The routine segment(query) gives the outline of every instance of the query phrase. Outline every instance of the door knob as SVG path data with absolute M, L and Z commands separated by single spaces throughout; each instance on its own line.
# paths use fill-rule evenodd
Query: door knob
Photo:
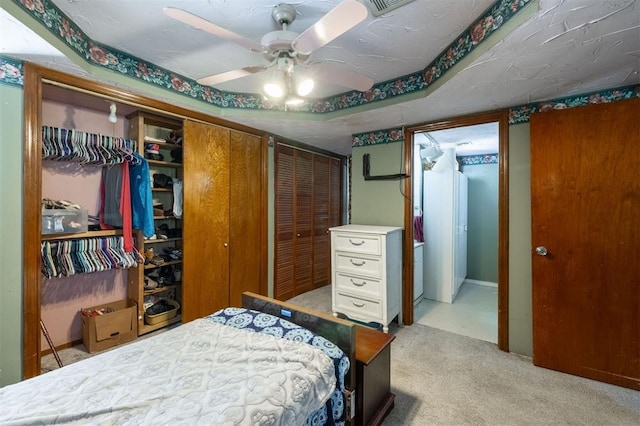
M 546 247 L 542 246 L 538 246 L 535 250 L 536 254 L 537 254 L 540 256 L 546 256 L 548 253 L 548 251 Z
M 228 243 L 224 243 L 223 245 L 224 247 L 228 247 Z

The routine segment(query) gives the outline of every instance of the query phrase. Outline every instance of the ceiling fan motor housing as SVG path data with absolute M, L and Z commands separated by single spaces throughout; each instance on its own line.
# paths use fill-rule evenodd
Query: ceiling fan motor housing
M 287 27 L 294 21 L 297 12 L 294 6 L 284 3 L 282 3 L 275 6 L 272 12 L 272 17 L 283 29 L 270 32 L 264 35 L 261 40 L 261 44 L 267 48 L 274 56 L 281 56 L 280 53 L 289 52 L 287 56 L 292 57 L 292 53 L 294 50 L 292 46 L 293 41 L 300 35 L 294 31 L 289 31 Z
M 263 36 L 261 40 L 261 44 L 266 47 L 272 52 L 285 51 L 292 51 L 292 43 L 299 34 L 291 31 L 283 30 L 278 30 L 267 33 Z
M 294 6 L 284 3 L 282 3 L 275 6 L 273 10 L 272 15 L 273 19 L 280 25 L 290 25 L 294 20 L 296 16 L 296 10 Z

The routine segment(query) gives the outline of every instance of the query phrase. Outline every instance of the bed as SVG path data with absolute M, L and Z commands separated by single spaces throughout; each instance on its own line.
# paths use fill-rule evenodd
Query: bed
M 319 425 L 344 424 L 352 418 L 351 393 L 354 388 L 355 344 L 355 326 L 349 322 L 254 294 L 244 293 L 242 307 L 230 307 L 162 333 L 115 349 L 22 382 L 0 388 L 0 424 L 204 424 Z

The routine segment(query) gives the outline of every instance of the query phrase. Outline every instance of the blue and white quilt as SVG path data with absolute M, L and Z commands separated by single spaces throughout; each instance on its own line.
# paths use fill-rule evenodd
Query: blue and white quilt
M 321 408 L 307 418 L 305 425 L 335 425 L 340 426 L 345 424 L 346 416 L 344 395 L 345 387 L 344 379 L 350 367 L 349 358 L 333 343 L 321 336 L 317 335 L 306 329 L 287 320 L 257 311 L 243 308 L 225 308 L 205 318 L 212 321 L 242 329 L 249 330 L 293 341 L 304 342 L 321 350 L 333 360 L 337 380 L 336 387 L 329 401 Z
M 325 419 L 327 404 L 341 385 L 334 372 L 344 364 L 326 352 L 339 356 L 330 343 L 310 337 L 310 345 L 305 331 L 257 313 L 251 313 L 251 323 L 264 325 L 259 333 L 234 328 L 220 324 L 237 325 L 248 321 L 241 309 L 234 315 L 225 310 L 213 316 L 192 321 L 169 331 L 115 349 L 22 382 L 0 388 L 0 425 L 24 424 L 161 425 L 177 424 L 274 425 L 330 424 L 334 419 Z M 332 411 L 337 410 L 340 403 L 329 403 Z M 283 338 L 277 338 L 279 326 Z

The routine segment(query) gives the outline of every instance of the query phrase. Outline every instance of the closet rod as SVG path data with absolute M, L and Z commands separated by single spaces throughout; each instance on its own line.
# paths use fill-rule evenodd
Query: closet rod
M 170 116 L 182 120 L 188 117 L 151 107 L 133 102 L 124 101 L 118 98 L 97 93 L 71 85 L 52 80 L 44 79 L 43 77 L 42 82 L 44 83 L 74 91 L 110 101 L 113 101 L 122 104 L 127 105 L 149 112 L 153 112 L 165 116 Z

